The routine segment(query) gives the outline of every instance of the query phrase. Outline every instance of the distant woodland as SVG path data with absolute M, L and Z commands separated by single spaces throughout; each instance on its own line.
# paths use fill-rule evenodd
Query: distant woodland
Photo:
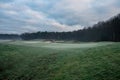
M 24 33 L 20 35 L 14 34 L 0 34 L 0 39 L 15 39 L 30 40 L 38 39 L 53 40 L 72 40 L 76 41 L 91 42 L 106 41 L 110 41 L 119 42 L 120 40 L 120 14 L 117 14 L 119 15 L 113 17 L 106 21 L 99 22 L 96 24 L 90 27 L 82 29 L 83 30 L 79 30 L 71 32 L 46 32 L 48 31 L 44 32 L 42 32 L 38 31 L 40 32 L 30 33 Z

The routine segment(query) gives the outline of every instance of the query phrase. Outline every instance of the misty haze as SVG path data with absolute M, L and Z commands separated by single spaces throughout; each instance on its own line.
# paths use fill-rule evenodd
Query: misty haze
M 60 0 L 0 0 L 0 80 L 120 80 L 120 1 L 118 0 Z

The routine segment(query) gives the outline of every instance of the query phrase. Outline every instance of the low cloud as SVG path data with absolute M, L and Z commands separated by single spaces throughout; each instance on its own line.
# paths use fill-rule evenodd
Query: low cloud
M 46 31 L 59 31 L 57 32 L 66 31 L 71 31 L 75 30 L 82 29 L 85 27 L 91 26 L 99 21 L 103 21 L 108 19 L 113 16 L 119 13 L 120 11 L 120 6 L 116 3 L 120 2 L 119 0 L 99 0 L 101 1 L 95 0 L 59 0 L 61 1 L 53 0 L 49 1 L 49 0 L 11 0 L 12 1 L 4 0 L 6 1 L 1 0 L 0 3 L 0 33 L 22 33 L 27 32 Z

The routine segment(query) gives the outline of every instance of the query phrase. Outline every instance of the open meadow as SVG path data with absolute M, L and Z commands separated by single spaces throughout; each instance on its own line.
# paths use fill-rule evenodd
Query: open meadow
M 120 43 L 110 42 L 100 42 L 82 43 L 77 43 L 67 42 L 59 43 L 47 41 L 0 41 L 0 80 L 120 80 Z

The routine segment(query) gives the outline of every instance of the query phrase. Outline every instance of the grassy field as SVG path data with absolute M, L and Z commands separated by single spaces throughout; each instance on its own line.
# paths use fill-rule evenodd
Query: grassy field
M 94 42 L 88 43 L 56 43 L 37 41 L 0 41 L 0 80 L 120 80 L 120 43 L 106 42 L 92 43 Z

